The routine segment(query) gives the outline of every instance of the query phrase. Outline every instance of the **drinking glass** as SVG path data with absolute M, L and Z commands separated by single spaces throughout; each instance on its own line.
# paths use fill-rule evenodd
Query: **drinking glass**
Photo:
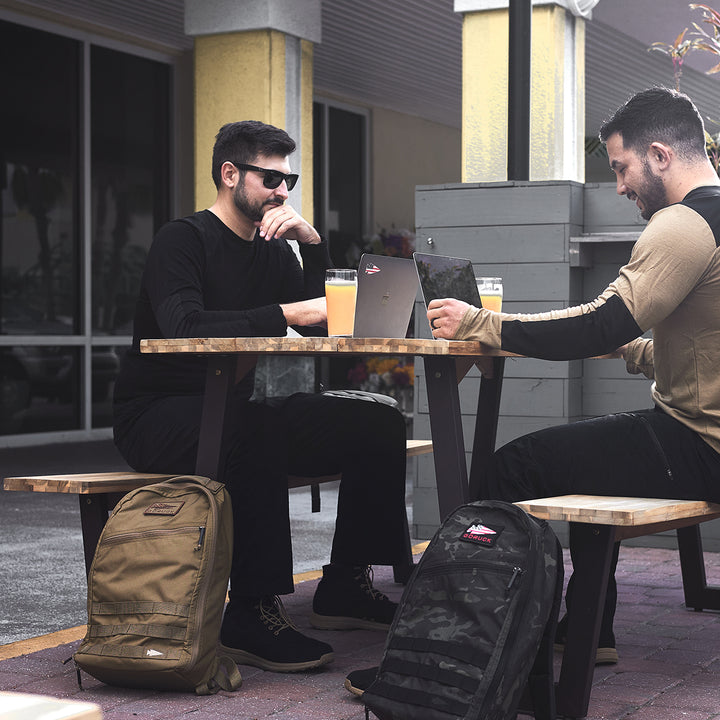
M 328 336 L 352 336 L 353 330 L 357 288 L 357 271 L 353 269 L 326 269 L 325 290 L 327 305 Z
M 501 311 L 502 305 L 503 291 L 502 278 L 496 277 L 475 277 L 483 308 L 497 312 Z

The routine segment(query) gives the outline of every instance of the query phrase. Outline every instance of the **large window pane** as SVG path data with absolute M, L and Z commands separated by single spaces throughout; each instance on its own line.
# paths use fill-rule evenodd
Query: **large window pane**
M 119 368 L 121 358 L 127 351 L 129 347 L 95 346 L 92 349 L 92 377 L 91 382 L 92 404 L 92 427 L 108 427 L 112 425 L 113 418 L 112 409 L 112 401 L 114 384 Z
M 133 311 L 147 250 L 155 232 L 169 218 L 168 163 L 168 125 L 169 67 L 161 63 L 94 46 L 91 53 L 92 225 L 92 328 L 94 332 L 114 334 L 131 334 Z
M 87 343 L 93 335 L 130 334 L 135 301 L 146 252 L 155 232 L 169 217 L 170 65 L 0 20 L 0 84 L 3 94 L 0 122 L 0 435 L 85 429 L 110 426 L 112 388 L 118 368 L 118 352 L 114 347 Z M 89 189 L 90 208 L 84 208 L 85 188 Z M 91 121 L 89 128 L 83 119 L 88 108 Z M 89 72 L 90 87 L 84 82 Z
M 3 96 L 0 118 L 0 280 L 2 284 L 0 312 L 0 333 L 5 334 L 67 334 L 79 331 L 79 249 L 80 231 L 78 219 L 78 148 L 80 47 L 76 42 L 47 33 L 0 21 L 0 84 Z
M 80 381 L 80 348 L 67 346 L 0 346 L 0 435 L 21 433 L 44 432 L 80 429 L 79 385 Z
M 326 132 L 323 127 L 322 106 L 316 103 L 315 110 L 315 199 L 324 200 L 323 189 L 327 189 L 328 206 L 327 211 L 327 227 L 322 228 L 328 238 L 329 250 L 332 260 L 336 267 L 356 267 L 365 244 L 364 235 L 364 220 L 366 208 L 365 181 L 365 116 L 334 107 L 328 108 Z M 327 146 L 323 141 L 327 134 Z M 327 165 L 327 178 L 324 170 Z

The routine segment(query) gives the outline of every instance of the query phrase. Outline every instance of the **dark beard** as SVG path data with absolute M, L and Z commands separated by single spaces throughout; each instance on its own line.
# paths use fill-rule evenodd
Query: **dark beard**
M 652 173 L 648 163 L 644 163 L 644 176 L 645 184 L 642 190 L 642 194 L 641 198 L 644 208 L 641 212 L 641 217 L 645 220 L 649 220 L 655 212 L 668 206 L 667 192 L 661 177 Z
M 238 184 L 233 194 L 233 199 L 237 209 L 251 221 L 254 222 L 261 222 L 264 216 L 263 205 L 250 203 L 242 185 Z

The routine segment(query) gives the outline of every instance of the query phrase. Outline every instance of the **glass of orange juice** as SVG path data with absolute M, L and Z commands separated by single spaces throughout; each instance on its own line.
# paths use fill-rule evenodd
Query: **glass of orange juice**
M 502 278 L 494 277 L 475 277 L 483 308 L 497 312 L 501 311 L 502 305 L 503 291 Z
M 352 336 L 353 330 L 357 288 L 357 271 L 353 269 L 326 269 L 325 290 L 327 305 L 328 336 Z

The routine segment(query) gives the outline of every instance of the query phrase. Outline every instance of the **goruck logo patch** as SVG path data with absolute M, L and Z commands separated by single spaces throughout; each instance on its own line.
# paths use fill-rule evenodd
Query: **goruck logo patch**
M 470 542 L 488 547 L 493 547 L 502 531 L 504 530 L 504 526 L 499 526 L 491 527 L 482 523 L 471 525 L 468 529 L 463 532 L 460 539 L 467 542 Z
M 145 509 L 143 515 L 159 515 L 174 516 L 178 513 L 185 503 L 184 501 L 178 501 L 174 502 L 158 502 L 154 503 Z

